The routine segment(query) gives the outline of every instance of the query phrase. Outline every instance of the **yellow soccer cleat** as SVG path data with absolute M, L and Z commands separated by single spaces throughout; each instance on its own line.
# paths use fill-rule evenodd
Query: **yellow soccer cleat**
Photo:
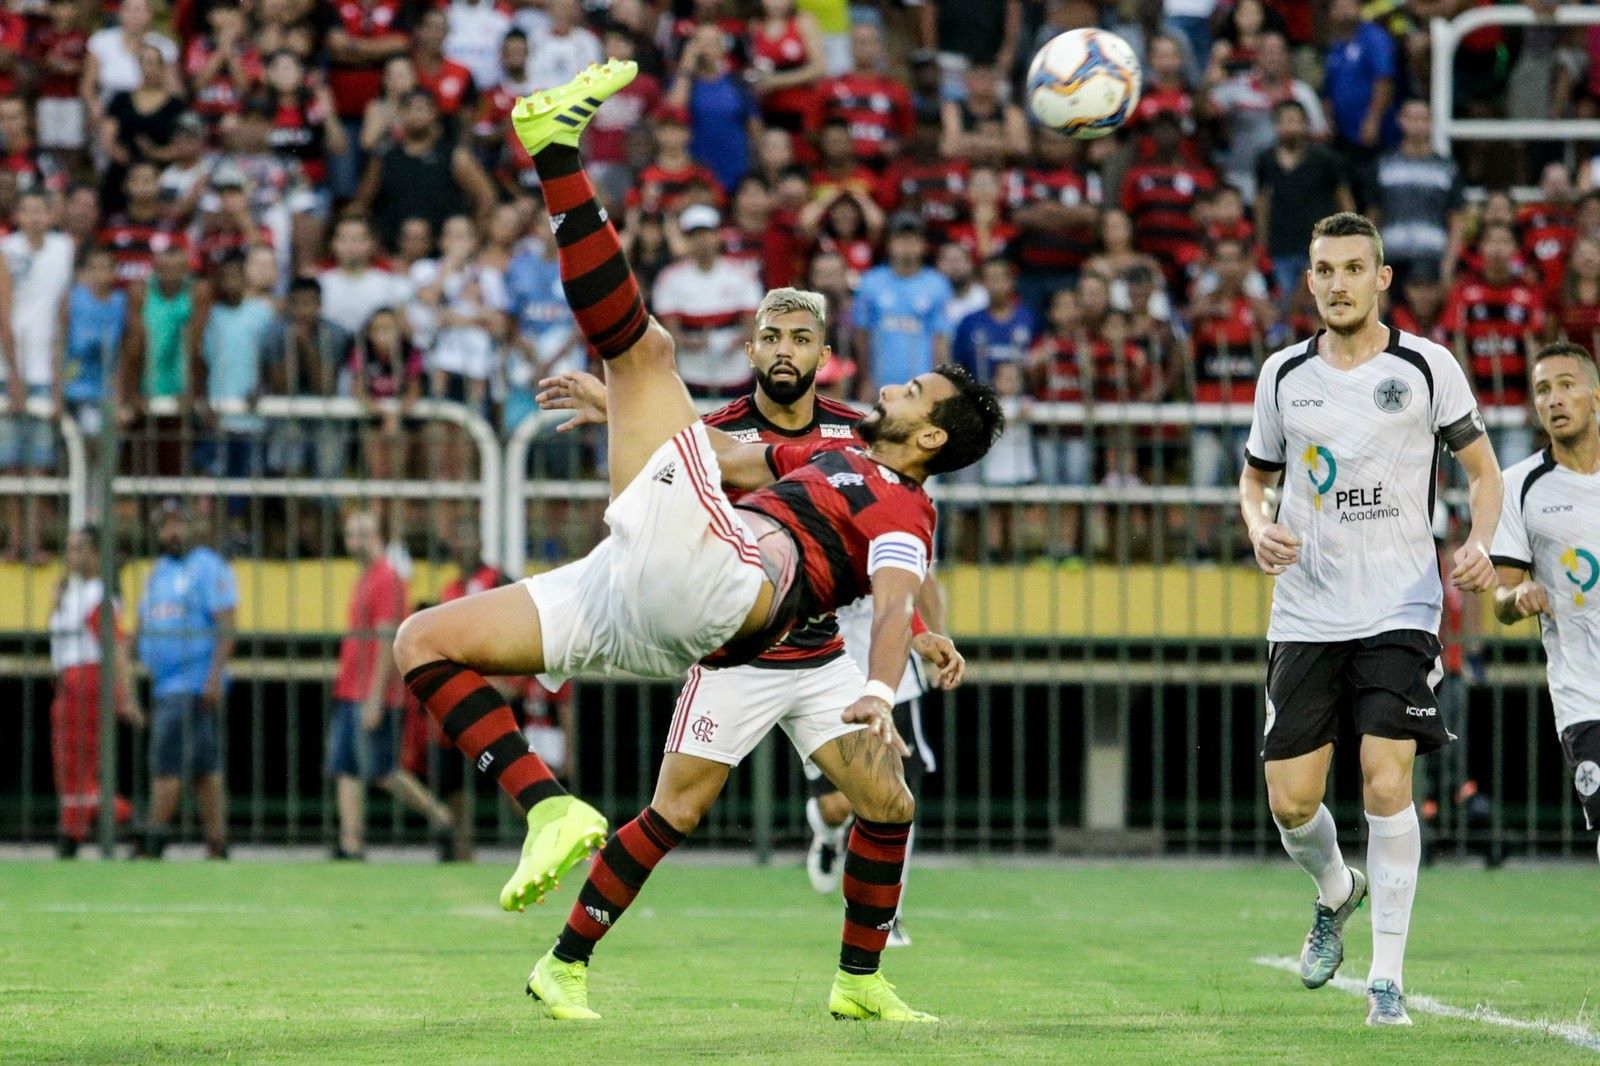
M 851 974 L 841 970 L 836 975 L 829 999 L 829 1010 L 835 1019 L 854 1020 L 930 1023 L 939 1021 L 936 1016 L 912 1009 L 894 992 L 894 988 L 880 972 L 867 975 Z
M 551 951 L 540 959 L 530 975 L 526 989 L 528 995 L 545 1004 L 554 1019 L 568 1021 L 585 1021 L 600 1020 L 600 1015 L 588 1007 L 587 976 L 587 965 L 581 962 L 567 963 L 557 960 Z
M 611 60 L 603 64 L 592 64 L 567 84 L 519 98 L 511 111 L 512 125 L 524 148 L 532 157 L 551 143 L 577 148 L 581 134 L 603 102 L 632 81 L 638 73 L 637 63 L 630 61 Z
M 595 808 L 573 796 L 561 795 L 538 802 L 527 815 L 528 831 L 517 868 L 500 893 L 500 904 L 505 911 L 522 911 L 531 902 L 542 902 L 544 895 L 557 887 L 562 876 L 604 843 L 608 829 L 608 822 Z

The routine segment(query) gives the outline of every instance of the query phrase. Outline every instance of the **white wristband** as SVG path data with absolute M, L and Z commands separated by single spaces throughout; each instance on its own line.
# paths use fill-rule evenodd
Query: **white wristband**
M 895 705 L 895 691 L 890 686 L 883 682 L 875 680 L 868 680 L 863 693 L 863 698 L 872 698 L 880 700 L 891 708 Z

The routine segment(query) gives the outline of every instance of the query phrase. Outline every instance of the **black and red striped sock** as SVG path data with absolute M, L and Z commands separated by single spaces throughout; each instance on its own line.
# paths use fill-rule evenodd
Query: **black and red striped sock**
M 592 861 L 590 872 L 553 950 L 556 958 L 564 962 L 588 962 L 596 943 L 617 922 L 636 896 L 654 868 L 685 837 L 650 807 L 646 807 L 639 816 L 619 829 Z
M 507 701 L 479 673 L 454 662 L 440 660 L 415 668 L 404 676 L 406 686 L 440 726 L 451 742 L 471 759 L 480 771 L 492 777 L 526 811 L 544 799 L 566 794 L 542 759 L 531 750 Z
M 568 302 L 582 333 L 601 356 L 608 359 L 623 354 L 643 336 L 650 318 L 613 226 L 608 219 L 584 170 L 578 149 L 553 143 L 534 157 L 558 251 L 559 269 Z
M 901 882 L 911 824 L 872 822 L 858 817 L 849 837 L 842 879 L 845 912 L 840 959 L 840 969 L 854 974 L 875 974 L 896 912 L 901 892 Z

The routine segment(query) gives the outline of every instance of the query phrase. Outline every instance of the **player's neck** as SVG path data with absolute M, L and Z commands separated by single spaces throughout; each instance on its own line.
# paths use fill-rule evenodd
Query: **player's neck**
M 754 391 L 754 403 L 761 416 L 779 429 L 790 431 L 804 430 L 811 425 L 815 417 L 816 392 L 810 389 L 792 404 L 783 405 L 770 398 L 758 385 Z
M 1324 331 L 1318 353 L 1325 361 L 1342 370 L 1347 370 L 1369 361 L 1386 348 L 1390 338 L 1390 331 L 1374 313 L 1360 329 L 1350 333 L 1342 333 L 1329 329 Z
M 876 463 L 892 470 L 897 474 L 914 482 L 920 486 L 925 479 L 925 474 L 920 471 L 912 472 L 913 465 L 908 457 L 894 446 L 880 441 L 870 446 L 867 451 L 867 456 Z
M 1582 474 L 1589 475 L 1600 472 L 1600 425 L 1591 426 L 1590 431 L 1569 442 L 1553 440 L 1551 445 L 1553 458 L 1561 466 Z

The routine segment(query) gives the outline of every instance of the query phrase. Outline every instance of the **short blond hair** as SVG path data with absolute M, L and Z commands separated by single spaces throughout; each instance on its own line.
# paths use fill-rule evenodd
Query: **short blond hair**
M 758 306 L 756 314 L 757 328 L 771 316 L 800 311 L 808 312 L 816 319 L 820 330 L 825 331 L 827 323 L 826 312 L 826 298 L 820 293 L 789 287 L 781 287 L 769 291 Z

